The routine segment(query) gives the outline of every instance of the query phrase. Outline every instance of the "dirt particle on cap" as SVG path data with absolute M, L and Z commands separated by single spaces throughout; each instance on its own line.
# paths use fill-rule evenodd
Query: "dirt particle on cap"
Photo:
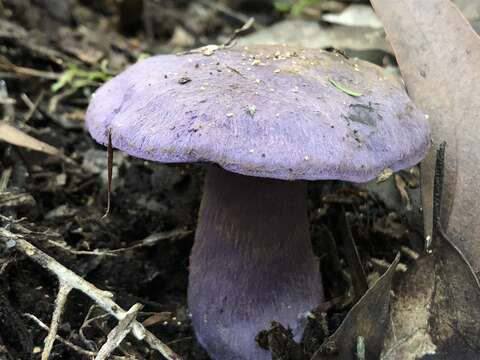
M 253 118 L 257 110 L 256 106 L 254 105 L 248 105 L 247 108 L 247 113 Z
M 182 84 L 186 84 L 192 81 L 192 79 L 190 77 L 184 76 L 179 79 L 178 78 L 178 83 L 184 85 Z

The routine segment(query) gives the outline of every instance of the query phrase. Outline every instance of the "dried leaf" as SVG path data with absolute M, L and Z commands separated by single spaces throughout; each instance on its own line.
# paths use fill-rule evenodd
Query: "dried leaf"
M 357 348 L 357 342 L 360 336 L 363 338 L 365 343 L 366 359 L 378 359 L 382 348 L 389 312 L 390 296 L 393 277 L 397 266 L 400 258 L 398 254 L 396 258 L 385 273 L 365 294 L 359 301 L 350 311 L 338 329 L 322 346 L 313 356 L 311 360 L 348 360 L 356 358 Z
M 452 240 L 460 249 L 471 263 L 475 272 L 480 272 L 480 246 L 478 246 L 478 236 L 480 229 L 480 169 L 478 165 L 480 149 L 478 122 L 480 111 L 480 39 L 453 3 L 448 0 L 432 0 L 419 2 L 414 0 L 383 1 L 379 0 L 371 0 L 376 12 L 383 22 L 389 39 L 392 45 L 410 95 L 419 106 L 429 115 L 434 143 L 447 142 L 446 171 L 444 200 L 445 204 L 443 222 Z M 426 235 L 432 235 L 432 192 L 434 168 L 434 158 L 433 154 L 424 161 L 422 168 L 422 185 L 424 213 L 426 226 Z
M 443 199 L 445 158 L 445 146 L 443 142 L 437 152 L 433 199 L 433 234 L 435 241 L 435 246 L 432 254 L 419 260 L 414 267 L 402 281 L 396 290 L 397 296 L 392 308 L 391 328 L 384 347 L 383 360 L 401 359 L 412 360 L 425 356 L 436 359 L 477 359 L 480 352 L 478 341 L 480 334 L 480 282 L 463 255 L 444 232 L 440 218 L 440 211 Z
M 480 336 L 480 292 L 477 285 L 476 279 L 464 261 L 463 257 L 453 245 L 447 241 L 440 241 L 432 255 L 421 258 L 406 275 L 402 277 L 401 282 L 395 290 L 396 295 L 392 303 L 391 327 L 387 335 L 381 360 L 400 360 L 433 359 L 457 360 L 470 359 L 478 359 L 480 352 L 479 340 Z

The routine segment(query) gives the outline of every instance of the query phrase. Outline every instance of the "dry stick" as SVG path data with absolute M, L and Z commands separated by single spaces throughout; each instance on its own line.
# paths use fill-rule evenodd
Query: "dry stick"
M 217 11 L 221 12 L 231 17 L 236 19 L 241 22 L 245 23 L 249 21 L 250 20 L 248 16 L 244 14 L 235 11 L 229 7 L 217 1 L 207 0 L 200 0 L 200 4 L 201 3 L 205 6 Z M 260 29 L 264 27 L 258 24 L 254 24 L 254 26 L 258 29 Z
M 108 164 L 108 168 L 107 166 L 108 174 L 108 178 L 107 199 L 107 208 L 105 213 L 102 217 L 102 219 L 107 217 L 108 216 L 110 212 L 111 200 L 112 178 L 113 164 L 113 152 L 112 139 L 111 130 L 109 130 L 108 135 L 108 145 L 107 149 L 108 159 L 107 158 Z
M 116 348 L 120 345 L 123 340 L 131 331 L 135 320 L 138 313 L 143 306 L 137 303 L 132 306 L 125 315 L 123 319 L 119 321 L 118 325 L 108 334 L 107 340 L 101 348 L 94 360 L 106 360 Z
M 56 339 L 68 347 L 69 347 L 78 353 L 92 358 L 96 356 L 95 352 L 84 349 L 58 335 L 56 335 Z M 35 316 L 31 314 L 28 313 L 24 314 L 24 315 L 32 320 L 41 328 L 49 332 L 50 330 L 48 326 Z
M 109 250 L 99 250 L 106 254 L 112 255 L 116 255 L 120 253 L 126 252 L 140 248 L 151 247 L 164 240 L 168 240 L 176 238 L 181 238 L 186 236 L 192 233 L 192 230 L 180 229 L 174 229 L 174 230 L 163 232 L 154 233 L 148 236 L 139 242 L 128 247 Z
M 92 323 L 97 320 L 102 319 L 109 316 L 109 314 L 105 313 L 101 315 L 95 316 L 91 318 L 90 316 L 92 315 L 94 309 L 98 308 L 102 309 L 96 304 L 90 307 L 78 332 L 83 342 L 92 349 L 95 347 L 91 346 L 92 341 L 88 339 L 87 338 L 84 333 L 85 328 L 89 327 L 91 322 Z
M 47 336 L 45 340 L 45 344 L 44 349 L 42 353 L 41 360 L 48 360 L 57 334 L 58 327 L 60 323 L 62 314 L 65 306 L 68 295 L 72 289 L 72 287 L 60 279 L 59 289 L 55 303 L 55 307 L 51 322 L 50 329 Z
M 57 340 L 78 353 L 85 356 L 90 358 L 94 358 L 97 354 L 97 353 L 93 351 L 87 350 L 58 335 L 57 334 L 56 339 Z M 34 315 L 33 314 L 25 313 L 24 316 L 30 319 L 36 323 L 39 327 L 48 332 L 50 330 L 49 327 Z M 121 356 L 112 355 L 110 359 L 117 360 L 125 360 L 127 357 Z
M 432 232 L 432 236 L 433 248 L 436 244 L 434 243 L 439 236 L 439 228 L 441 227 L 442 223 L 441 215 L 442 211 L 443 193 L 444 184 L 445 160 L 446 142 L 442 142 L 438 147 L 436 154 L 436 159 L 434 179 L 433 194 L 433 204 L 432 218 L 433 225 Z M 427 247 L 427 252 L 429 249 Z
M 33 103 L 28 96 L 24 93 L 21 94 L 21 98 L 26 105 L 29 109 L 27 113 L 24 117 L 24 123 L 28 123 L 37 110 L 44 97 L 44 93 L 42 90 L 39 95 L 37 97 Z
M 249 18 L 241 28 L 235 30 L 232 34 L 223 44 L 219 45 L 215 45 L 211 44 L 194 49 L 177 53 L 178 56 L 189 54 L 202 54 L 205 56 L 210 56 L 214 54 L 217 50 L 221 50 L 229 48 L 234 45 L 234 40 L 242 33 L 250 29 L 255 22 L 255 18 Z
M 19 76 L 36 77 L 52 80 L 57 80 L 61 75 L 53 72 L 48 72 L 31 68 L 24 67 L 16 65 L 12 63 L 4 56 L 0 56 L 0 69 L 10 72 L 12 72 Z
M 186 236 L 192 233 L 192 231 L 183 229 L 176 229 L 170 231 L 154 233 L 145 238 L 139 242 L 128 247 L 123 248 L 111 249 L 96 249 L 92 251 L 81 250 L 77 250 L 72 248 L 68 245 L 64 243 L 52 240 L 48 240 L 49 244 L 50 244 L 71 254 L 75 255 L 98 256 L 106 256 L 115 257 L 119 254 L 145 247 L 152 247 L 158 243 L 164 240 L 169 240 L 177 238 L 181 238 Z
M 232 43 L 240 34 L 245 32 L 249 30 L 254 24 L 256 20 L 252 17 L 251 17 L 246 20 L 244 24 L 241 28 L 235 29 L 233 33 L 222 46 L 227 47 L 232 44 Z
M 356 244 L 344 209 L 343 208 L 339 220 L 339 230 L 343 240 L 345 243 L 345 253 L 348 265 L 350 269 L 350 273 L 354 290 L 354 304 L 365 294 L 368 289 L 368 284 L 365 272 L 362 265 Z
M 16 242 L 16 248 L 43 267 L 47 269 L 57 276 L 59 281 L 86 294 L 100 306 L 119 320 L 123 320 L 127 312 L 123 309 L 112 300 L 113 294 L 110 292 L 101 290 L 96 287 L 59 263 L 54 259 L 31 244 L 22 235 L 12 233 L 4 228 L 0 228 L 0 239 L 5 243 L 12 240 Z M 132 332 L 137 339 L 147 342 L 151 348 L 156 350 L 168 360 L 181 360 L 181 357 L 176 354 L 165 344 L 144 328 L 142 324 L 135 320 L 133 323 Z

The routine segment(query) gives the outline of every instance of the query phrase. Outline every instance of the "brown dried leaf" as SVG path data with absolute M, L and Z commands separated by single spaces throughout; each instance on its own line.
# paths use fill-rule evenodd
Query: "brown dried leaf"
M 387 335 L 381 360 L 413 360 L 422 358 L 451 360 L 478 359 L 480 352 L 480 328 L 479 324 L 480 314 L 480 292 L 475 278 L 469 268 L 465 264 L 462 256 L 452 244 L 447 241 L 440 241 L 433 255 L 421 258 L 406 275 L 395 290 L 396 296 L 392 302 L 391 328 Z
M 410 95 L 430 116 L 434 145 L 447 141 L 447 149 L 444 161 L 445 171 L 443 219 L 440 223 L 446 228 L 450 239 L 444 236 L 437 219 L 442 191 L 434 194 L 435 157 L 433 153 L 422 163 L 422 192 L 426 235 L 434 236 L 433 254 L 420 259 L 396 289 L 397 296 L 392 308 L 391 330 L 384 347 L 382 358 L 386 360 L 427 358 L 432 359 L 478 359 L 480 334 L 480 288 L 476 274 L 480 269 L 480 249 L 478 245 L 480 230 L 480 170 L 478 163 L 480 148 L 478 129 L 475 125 L 480 111 L 480 39 L 456 7 L 448 0 L 432 0 L 420 2 L 413 0 L 400 0 L 393 2 L 372 0 L 375 10 L 383 22 L 398 61 Z
M 480 170 L 479 162 L 480 138 L 478 125 L 480 110 L 480 39 L 454 4 L 448 0 L 432 0 L 419 2 L 415 0 L 401 0 L 393 1 L 371 0 L 377 14 L 383 22 L 389 39 L 392 45 L 409 92 L 414 101 L 429 115 L 434 143 L 447 142 L 447 149 L 443 223 L 452 239 L 472 264 L 475 272 L 480 271 L 480 247 L 477 242 L 480 231 Z M 426 235 L 431 235 L 432 223 L 432 189 L 434 169 L 434 158 L 433 154 L 427 158 L 422 167 L 423 188 L 426 230 Z
M 321 347 L 313 356 L 311 360 L 348 360 L 356 358 L 357 343 L 360 336 L 365 340 L 366 359 L 378 359 L 382 348 L 389 312 L 390 297 L 392 282 L 400 257 L 398 254 L 396 258 L 385 273 L 379 279 L 351 309 L 340 326 L 336 331 Z

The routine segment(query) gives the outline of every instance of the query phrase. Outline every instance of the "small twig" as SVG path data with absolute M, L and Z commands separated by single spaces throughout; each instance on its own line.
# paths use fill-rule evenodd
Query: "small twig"
M 2 263 L 0 265 L 0 276 L 2 276 L 5 272 L 8 266 L 13 263 L 14 260 L 10 259 L 5 259 L 7 260 L 2 260 Z
M 87 356 L 92 358 L 96 356 L 95 352 L 84 349 L 78 346 L 58 335 L 55 336 L 56 340 L 60 341 L 60 342 L 69 347 L 80 354 Z M 25 316 L 32 320 L 41 328 L 47 331 L 47 332 L 51 332 L 50 331 L 49 327 L 45 324 L 33 314 L 25 313 L 24 316 Z
M 255 21 L 254 17 L 250 17 L 244 24 L 241 28 L 235 29 L 233 33 L 223 44 L 224 47 L 228 47 L 240 34 L 247 31 L 254 25 Z
M 407 185 L 407 184 L 401 175 L 395 174 L 394 177 L 396 187 L 397 191 L 398 191 L 407 211 L 411 211 L 412 210 L 412 206 L 410 198 L 408 193 L 406 189 Z
M 39 45 L 37 36 L 35 36 L 35 29 L 31 32 L 27 31 L 26 29 L 14 22 L 6 20 L 4 15 L 0 22 L 0 39 L 3 41 L 8 39 L 10 41 L 14 43 L 13 47 L 29 53 L 32 57 L 36 58 L 40 56 L 41 58 L 46 59 L 60 66 L 66 63 L 74 60 L 63 53 L 54 49 L 50 46 Z
M 56 335 L 56 340 L 62 343 L 66 346 L 70 348 L 78 353 L 87 357 L 94 358 L 97 354 L 96 352 L 84 349 L 81 347 L 58 335 Z M 39 327 L 46 331 L 50 331 L 49 327 L 34 315 L 33 314 L 25 313 L 24 316 L 30 319 L 36 323 Z M 113 355 L 110 357 L 115 360 L 126 360 L 126 357 Z
M 16 102 L 15 99 L 10 98 L 8 92 L 8 88 L 6 83 L 5 80 L 0 80 L 0 106 L 3 107 L 3 113 L 4 113 L 2 121 L 10 121 L 14 119 L 15 117 L 15 106 Z M 0 77 L 4 77 L 2 76 L 0 75 Z
M 113 168 L 113 154 L 112 139 L 111 130 L 109 130 L 108 135 L 108 140 L 107 155 L 108 153 L 107 162 L 108 179 L 107 192 L 107 206 L 105 214 L 102 217 L 102 219 L 106 218 L 109 215 L 111 203 L 112 178 Z
M 2 173 L 0 177 L 0 192 L 4 192 L 7 188 L 9 183 L 12 172 L 12 167 L 7 167 Z
M 226 68 L 242 77 L 243 78 L 244 78 L 245 80 L 246 76 L 242 74 L 239 70 L 232 67 L 228 65 L 225 65 Z
M 432 238 L 432 242 L 436 241 L 439 236 L 439 229 L 441 225 L 441 215 L 443 196 L 444 178 L 445 160 L 445 156 L 446 142 L 442 142 L 439 146 L 436 153 L 435 173 L 434 177 L 433 194 L 433 208 L 432 215 L 433 219 Z M 432 249 L 431 248 L 436 245 L 433 243 L 427 248 L 427 251 Z
M 64 282 L 60 280 L 59 289 L 55 303 L 55 308 L 53 313 L 49 332 L 45 340 L 45 345 L 43 350 L 41 360 L 48 360 L 57 334 L 58 327 L 60 323 L 61 319 L 67 299 L 68 295 L 72 289 L 72 287 Z
M 383 269 L 387 269 L 392 265 L 383 259 L 374 258 L 370 258 L 371 263 Z M 397 266 L 396 267 L 396 271 L 401 272 L 406 272 L 408 269 L 406 265 L 402 263 L 398 262 Z
M 57 80 L 61 75 L 53 72 L 48 72 L 30 68 L 19 66 L 12 63 L 4 56 L 0 56 L 0 69 L 12 72 L 19 76 L 36 77 L 52 80 Z
M 47 108 L 47 112 L 50 114 L 53 114 L 57 112 L 57 108 L 59 103 L 63 100 L 73 95 L 78 89 L 74 87 L 70 87 L 70 88 L 65 89 L 56 95 L 52 96 L 49 101 Z
M 0 239 L 5 243 L 12 240 L 16 242 L 16 248 L 41 266 L 47 269 L 57 276 L 60 282 L 62 282 L 66 285 L 81 291 L 88 296 L 104 309 L 116 318 L 120 320 L 125 317 L 126 311 L 123 309 L 112 300 L 113 294 L 110 292 L 101 290 L 96 287 L 59 263 L 54 259 L 31 244 L 20 234 L 15 234 L 3 228 L 0 228 Z M 167 346 L 146 329 L 142 324 L 135 320 L 133 324 L 132 332 L 137 339 L 146 341 L 151 348 L 156 350 L 168 360 L 180 360 L 182 359 Z
M 94 360 L 106 360 L 115 349 L 120 345 L 123 340 L 131 331 L 135 320 L 138 313 L 141 309 L 142 305 L 137 303 L 131 307 L 125 315 L 123 319 L 119 321 L 118 325 L 108 334 L 107 340 L 101 348 Z
M 96 349 L 95 344 L 92 340 L 87 339 L 87 338 L 84 333 L 84 330 L 88 327 L 90 327 L 90 324 L 97 320 L 103 319 L 109 316 L 109 314 L 108 313 L 104 313 L 100 315 L 92 317 L 89 317 L 93 314 L 92 313 L 96 308 L 104 310 L 102 308 L 95 304 L 90 307 L 79 330 L 79 334 L 85 345 L 89 347 L 92 351 Z
M 39 95 L 37 97 L 33 103 L 28 96 L 24 93 L 21 94 L 21 98 L 26 105 L 30 109 L 24 117 L 24 122 L 26 123 L 30 120 L 37 110 L 44 96 L 44 92 L 42 90 Z
M 365 360 L 365 339 L 363 336 L 359 336 L 357 337 L 356 350 L 356 359 L 359 360 Z
M 172 341 L 168 342 L 168 345 L 171 345 L 179 343 L 185 341 L 190 341 L 192 340 L 192 336 L 186 336 L 188 337 L 179 338 Z
M 254 18 L 249 18 L 247 22 L 240 28 L 235 30 L 231 36 L 221 45 L 214 45 L 214 44 L 203 46 L 199 48 L 177 53 L 177 57 L 178 56 L 189 54 L 201 54 L 205 56 L 210 56 L 214 54 L 217 50 L 221 50 L 229 48 L 234 45 L 233 41 L 237 38 L 239 34 L 248 30 L 252 26 L 254 22 Z
M 357 247 L 351 231 L 350 225 L 344 210 L 343 209 L 339 219 L 339 230 L 345 245 L 345 253 L 350 270 L 355 296 L 353 300 L 356 303 L 365 293 L 368 289 L 368 284 L 365 272 L 361 262 Z
M 77 250 L 70 247 L 70 246 L 65 243 L 60 242 L 52 240 L 48 240 L 48 243 L 73 255 L 77 255 L 98 256 L 116 256 L 115 254 L 110 251 L 103 251 L 98 249 L 92 250 L 94 251 L 81 250 Z
M 245 23 L 249 21 L 249 17 L 246 15 L 235 11 L 229 7 L 224 4 L 217 1 L 205 0 L 200 0 L 201 3 L 206 6 L 216 11 L 218 11 L 224 13 L 224 14 L 236 19 L 241 22 Z M 262 26 L 258 24 L 254 24 L 254 28 L 255 27 L 259 29 L 263 27 Z
M 140 248 L 147 247 L 155 246 L 158 242 L 175 238 L 179 238 L 183 237 L 192 233 L 192 230 L 175 229 L 175 230 L 164 232 L 155 233 L 150 235 L 142 240 L 138 243 L 128 247 L 111 250 L 105 250 L 103 251 L 112 254 L 116 254 L 121 253 Z
M 189 230 L 179 229 L 175 229 L 173 230 L 164 232 L 154 233 L 145 238 L 139 242 L 131 246 L 123 248 L 113 249 L 96 249 L 93 251 L 81 250 L 77 250 L 72 248 L 65 243 L 52 240 L 47 241 L 54 246 L 74 255 L 101 256 L 113 256 L 133 250 L 145 247 L 151 247 L 162 241 L 177 238 L 181 238 L 192 233 L 193 232 Z
M 400 248 L 400 251 L 404 254 L 409 257 L 413 260 L 417 260 L 420 258 L 420 254 L 408 247 L 404 245 L 403 244 Z

